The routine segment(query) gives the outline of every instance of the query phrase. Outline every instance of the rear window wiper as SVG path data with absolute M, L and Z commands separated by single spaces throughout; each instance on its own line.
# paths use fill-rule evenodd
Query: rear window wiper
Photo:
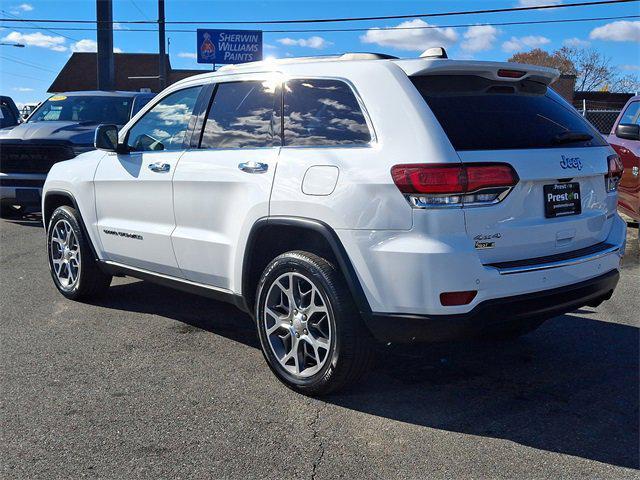
M 560 144 L 593 140 L 593 135 L 583 132 L 566 131 L 556 135 L 552 138 L 552 142 L 556 144 Z

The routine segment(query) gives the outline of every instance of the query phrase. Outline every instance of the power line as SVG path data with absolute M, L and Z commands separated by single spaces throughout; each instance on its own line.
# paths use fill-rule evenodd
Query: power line
M 361 17 L 314 19 L 249 21 L 207 21 L 203 20 L 187 21 L 166 21 L 165 24 L 229 24 L 252 24 L 256 25 L 265 24 L 287 24 L 310 23 L 328 23 L 385 20 L 419 18 L 430 18 L 452 16 L 529 11 L 551 9 L 555 9 L 601 5 L 620 4 L 640 1 L 640 0 L 598 0 L 587 2 L 504 8 L 446 12 L 383 16 Z M 0 19 L 1 21 L 16 22 L 59 23 L 81 23 L 96 24 L 98 20 L 38 19 Z M 124 24 L 149 24 L 158 22 L 151 20 L 128 20 L 114 22 Z
M 3 59 L 30 67 L 35 68 L 53 73 L 58 73 L 44 66 L 29 62 L 23 60 L 8 56 L 0 55 L 0 59 Z
M 130 0 L 131 4 L 141 13 L 143 17 L 150 21 L 154 21 L 149 18 L 149 17 L 138 5 L 135 0 Z
M 381 30 L 416 30 L 446 28 L 466 28 L 474 26 L 509 26 L 584 22 L 595 21 L 602 21 L 640 18 L 640 15 L 625 15 L 623 16 L 591 17 L 585 18 L 547 20 L 527 21 L 499 22 L 494 22 L 459 24 L 431 25 L 425 26 L 401 27 L 379 27 L 357 28 L 315 29 L 273 29 L 261 30 L 265 33 L 298 33 L 361 32 L 367 31 L 372 29 Z M 95 31 L 95 28 L 83 27 L 64 27 L 59 29 L 63 31 Z M 6 29 L 25 30 L 37 30 L 39 27 L 33 27 L 13 26 L 9 27 L 0 25 L 0 28 Z M 195 33 L 197 29 L 167 29 L 166 32 L 175 33 Z M 133 29 L 119 30 L 119 32 L 150 32 L 155 33 L 158 29 Z
M 12 72 L 7 72 L 6 70 L 2 70 L 2 75 L 8 75 L 23 78 L 44 82 L 48 83 L 48 81 L 44 80 L 45 79 L 25 75 L 19 74 Z
M 38 28 L 47 31 L 56 35 L 61 36 L 67 39 L 74 41 L 78 41 L 78 39 L 73 38 L 60 33 L 51 29 L 44 27 L 40 27 Z M 8 15 L 14 19 L 21 20 L 20 18 L 16 16 L 5 10 L 1 10 L 3 14 Z M 35 26 L 35 24 L 31 22 L 27 22 L 31 24 Z

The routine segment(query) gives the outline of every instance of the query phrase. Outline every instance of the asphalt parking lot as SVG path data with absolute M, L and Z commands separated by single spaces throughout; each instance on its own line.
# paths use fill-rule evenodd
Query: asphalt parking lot
M 128 278 L 115 279 L 107 296 L 91 304 L 73 303 L 57 293 L 49 277 L 39 216 L 19 221 L 0 220 L 0 356 L 2 370 L 0 384 L 0 445 L 3 478 L 338 478 L 417 478 L 434 477 L 495 478 L 638 478 L 640 257 L 636 228 L 629 228 L 629 243 L 618 288 L 612 300 L 596 308 L 586 308 L 550 321 L 534 333 L 514 343 L 485 343 L 381 350 L 375 368 L 364 381 L 345 392 L 318 401 L 287 390 L 272 376 L 260 353 L 250 319 L 231 306 Z

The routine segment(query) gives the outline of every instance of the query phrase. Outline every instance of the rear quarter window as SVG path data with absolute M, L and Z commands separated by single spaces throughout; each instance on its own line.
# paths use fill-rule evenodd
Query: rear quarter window
M 412 81 L 434 114 L 453 146 L 457 150 L 487 150 L 584 147 L 607 145 L 601 135 L 586 122 L 575 109 L 544 84 L 528 80 L 516 82 L 502 82 L 469 75 L 412 76 Z
M 624 112 L 620 120 L 619 124 L 640 124 L 640 101 L 630 103 L 626 110 Z
M 284 92 L 284 144 L 288 146 L 336 146 L 367 145 L 371 140 L 371 135 L 365 117 L 355 96 L 349 85 L 339 80 L 321 79 L 296 79 L 286 82 Z

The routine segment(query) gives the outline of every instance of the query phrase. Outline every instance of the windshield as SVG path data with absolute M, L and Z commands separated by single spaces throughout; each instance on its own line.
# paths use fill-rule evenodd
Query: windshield
M 565 102 L 559 95 L 542 83 L 526 80 L 515 82 L 495 81 L 472 75 L 439 75 L 412 77 L 412 81 L 434 114 L 456 150 L 484 150 L 583 147 L 607 145 L 601 135 L 586 122 L 573 107 Z
M 55 95 L 44 102 L 30 118 L 28 122 L 62 121 L 115 124 L 124 125 L 129 119 L 133 99 L 129 97 L 85 96 L 75 96 Z

